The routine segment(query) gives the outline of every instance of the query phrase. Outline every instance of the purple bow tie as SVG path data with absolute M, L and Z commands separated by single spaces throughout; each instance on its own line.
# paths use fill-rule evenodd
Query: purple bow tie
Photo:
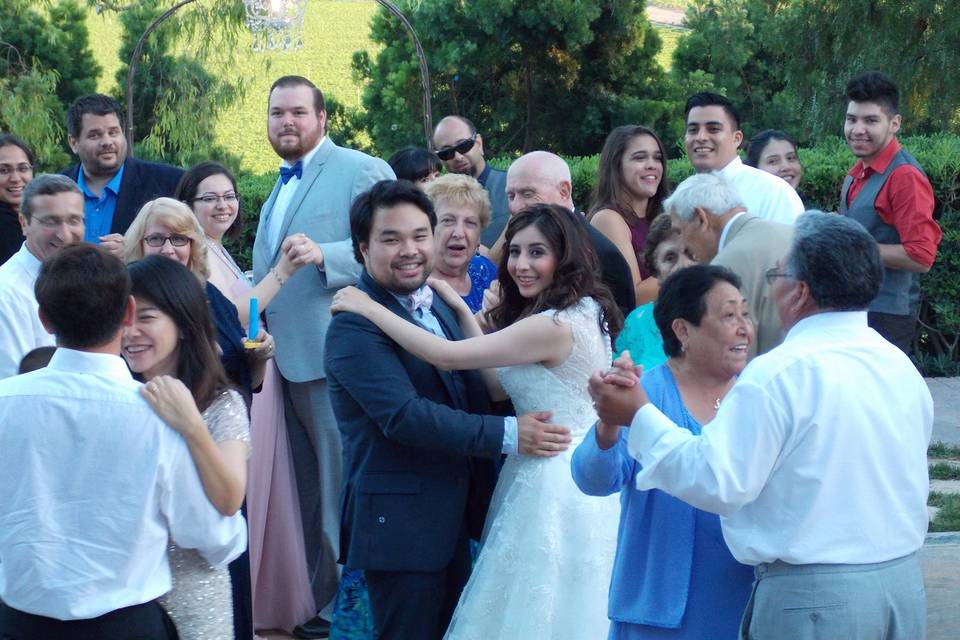
M 288 183 L 291 178 L 295 175 L 299 180 L 302 176 L 302 172 L 303 166 L 302 161 L 298 161 L 291 167 L 285 167 L 281 166 L 279 170 L 281 180 L 284 185 Z
M 419 309 L 426 312 L 431 310 L 433 299 L 433 291 L 429 286 L 425 285 L 419 289 L 403 299 L 405 308 L 412 314 Z

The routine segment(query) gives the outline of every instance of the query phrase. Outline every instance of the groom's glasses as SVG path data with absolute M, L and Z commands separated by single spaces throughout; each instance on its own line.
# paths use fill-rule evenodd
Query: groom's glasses
M 436 154 L 441 160 L 446 161 L 452 159 L 456 153 L 463 155 L 470 151 L 475 144 L 477 135 L 475 132 L 470 138 L 462 141 L 450 147 L 446 147 L 436 151 Z

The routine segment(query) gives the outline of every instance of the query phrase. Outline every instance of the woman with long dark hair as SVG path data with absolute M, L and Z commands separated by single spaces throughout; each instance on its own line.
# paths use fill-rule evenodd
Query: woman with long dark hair
M 35 160 L 33 152 L 22 140 L 11 134 L 1 134 L 0 139 L 0 264 L 4 263 L 19 250 L 24 240 L 22 229 L 18 218 L 23 190 L 32 179 Z
M 122 354 L 131 370 L 146 383 L 143 394 L 159 416 L 184 437 L 208 497 L 217 509 L 225 515 L 236 513 L 243 503 L 246 477 L 246 459 L 249 453 L 249 422 L 244 398 L 231 386 L 217 352 L 217 342 L 205 292 L 191 272 L 176 261 L 160 256 L 148 256 L 129 265 L 136 310 L 135 323 L 124 331 Z M 196 551 L 172 547 L 170 554 L 174 588 L 161 600 L 184 639 L 234 638 L 233 600 L 230 575 L 226 567 L 212 568 Z
M 625 125 L 616 128 L 608 135 L 600 156 L 597 183 L 589 216 L 590 223 L 600 231 L 617 246 L 629 266 L 633 280 L 636 301 L 639 306 L 656 298 L 657 279 L 652 277 L 643 259 L 643 255 L 650 223 L 661 213 L 663 200 L 670 194 L 666 173 L 666 155 L 661 141 L 651 129 L 637 125 Z
M 490 311 L 490 321 L 497 330 L 484 336 L 463 299 L 442 280 L 430 284 L 456 312 L 467 339 L 449 342 L 392 313 L 352 286 L 337 293 L 332 311 L 361 313 L 412 354 L 438 367 L 457 370 L 482 368 L 492 397 L 511 399 L 518 414 L 551 410 L 553 422 L 569 426 L 574 446 L 597 419 L 585 387 L 592 371 L 608 366 L 611 359 L 610 335 L 618 332 L 623 320 L 606 286 L 598 279 L 598 262 L 585 229 L 562 206 L 537 205 L 512 217 L 505 232 L 506 250 L 498 267 L 502 301 Z M 506 459 L 492 500 L 479 556 L 448 630 L 448 638 L 595 639 L 606 638 L 607 583 L 611 570 L 619 508 L 615 497 L 589 498 L 578 491 L 569 473 L 572 448 L 550 459 L 511 455 Z

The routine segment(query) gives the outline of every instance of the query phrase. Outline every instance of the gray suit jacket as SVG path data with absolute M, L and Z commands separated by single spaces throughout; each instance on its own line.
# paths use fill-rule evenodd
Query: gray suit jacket
M 276 248 L 270 248 L 266 231 L 281 184 L 279 179 L 262 209 L 253 251 L 254 278 L 259 283 L 279 259 L 279 243 L 290 234 L 303 233 L 319 244 L 324 256 L 323 270 L 310 266 L 299 269 L 284 285 L 265 309 L 267 327 L 276 340 L 276 362 L 283 377 L 292 382 L 304 382 L 324 378 L 324 340 L 330 320 L 329 305 L 337 288 L 357 283 L 361 268 L 354 258 L 350 233 L 349 210 L 354 199 L 380 180 L 396 178 L 387 162 L 357 151 L 339 147 L 328 138 L 303 171 L 301 181 L 286 212 Z
M 756 340 L 750 347 L 749 358 L 765 353 L 782 343 L 785 334 L 764 273 L 776 266 L 776 262 L 788 254 L 793 234 L 793 226 L 768 221 L 746 212 L 732 223 L 725 239 L 725 244 L 711 263 L 727 267 L 742 279 L 742 288 L 756 331 Z

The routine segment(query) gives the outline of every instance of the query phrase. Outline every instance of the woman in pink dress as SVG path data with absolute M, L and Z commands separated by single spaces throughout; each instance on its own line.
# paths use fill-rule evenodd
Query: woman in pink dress
M 314 615 L 315 609 L 307 572 L 298 498 L 286 430 L 279 374 L 272 360 L 268 365 L 261 390 L 254 395 L 251 411 L 251 456 L 249 460 L 247 494 L 247 510 L 254 623 L 255 629 L 281 629 L 289 631 Z M 301 266 L 284 255 L 263 281 L 254 288 L 222 243 L 224 237 L 237 237 L 242 226 L 236 180 L 225 166 L 212 162 L 203 162 L 188 170 L 179 183 L 175 197 L 190 206 L 205 231 L 210 274 L 209 281 L 236 305 L 242 325 L 249 327 L 249 299 L 256 296 L 261 312 L 287 280 Z

